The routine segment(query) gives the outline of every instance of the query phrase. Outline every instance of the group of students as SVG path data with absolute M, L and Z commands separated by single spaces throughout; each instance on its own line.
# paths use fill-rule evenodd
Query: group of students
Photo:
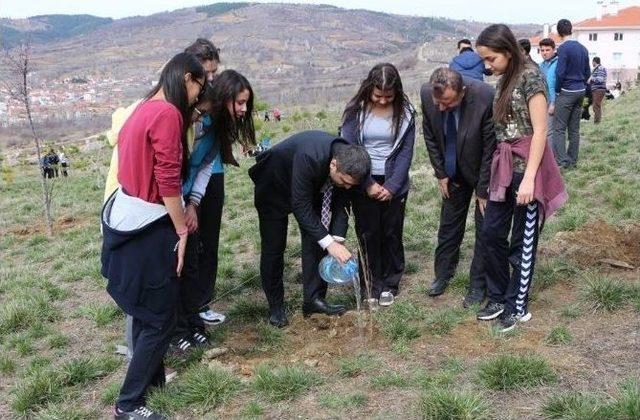
M 44 178 L 48 178 L 50 179 L 59 177 L 61 171 L 63 177 L 68 177 L 68 172 L 69 162 L 67 157 L 62 150 L 58 155 L 52 147 L 41 159 L 42 174 Z
M 127 315 L 127 337 L 129 353 L 129 367 L 114 410 L 114 418 L 164 418 L 145 407 L 145 399 L 149 387 L 165 384 L 164 356 L 172 342 L 175 349 L 185 351 L 192 345 L 208 344 L 204 325 L 223 322 L 225 317 L 207 307 L 213 297 L 217 265 L 217 255 L 224 194 L 224 164 L 238 165 L 233 156 L 232 147 L 236 141 L 247 147 L 255 143 L 252 114 L 253 108 L 253 90 L 246 78 L 235 70 L 226 70 L 218 74 L 219 50 L 207 39 L 199 39 L 166 63 L 156 86 L 141 100 L 115 113 L 109 139 L 114 149 L 106 187 L 102 218 L 103 243 L 102 256 L 102 273 L 108 280 L 107 291 Z
M 220 62 L 215 48 L 215 61 L 193 46 L 166 63 L 156 87 L 131 108 L 118 131 L 112 175 L 118 174 L 107 190 L 102 215 L 103 238 L 102 273 L 108 280 L 107 291 L 129 317 L 132 357 L 114 411 L 115 418 L 165 418 L 144 405 L 149 387 L 165 384 L 163 359 L 172 341 L 180 348 L 207 343 L 203 325 L 213 295 L 224 183 L 223 164 L 236 164 L 230 149 L 236 140 L 248 147 L 256 142 L 252 123 L 253 93 L 249 82 L 237 72 L 206 70 L 207 61 Z M 361 250 L 361 277 L 369 279 L 369 297 L 383 306 L 391 305 L 398 294 L 405 264 L 402 234 L 416 130 L 416 112 L 405 93 L 398 70 L 389 62 L 374 66 L 344 110 L 340 135 L 311 130 L 297 133 L 259 154 L 248 173 L 255 185 L 254 200 L 260 226 L 261 248 L 260 272 L 269 307 L 269 323 L 280 328 L 287 325 L 283 280 L 288 214 L 294 214 L 301 231 L 304 317 L 317 313 L 340 316 L 347 308 L 326 302 L 327 286 L 318 274 L 318 261 L 328 253 L 344 264 L 354 256 L 344 244 L 350 206 L 353 210 L 356 233 Z M 484 219 L 477 239 L 488 252 L 482 252 L 488 301 L 477 317 L 484 320 L 496 318 L 504 332 L 532 317 L 526 305 L 534 267 L 539 224 L 568 199 L 546 138 L 547 92 L 539 67 L 527 64 L 511 31 L 506 25 L 490 25 L 480 35 L 475 43 L 485 67 L 500 78 L 496 90 L 479 82 L 472 83 L 453 70 L 439 68 L 430 79 L 422 105 L 427 146 L 445 204 L 470 172 L 482 171 L 482 181 L 474 185 L 479 211 Z M 461 149 L 476 150 L 476 145 L 467 146 L 464 128 L 476 118 L 483 121 L 482 138 L 494 139 L 481 147 L 482 168 L 468 168 Z M 473 112 L 475 91 L 491 100 L 480 114 Z M 467 209 L 472 194 L 465 192 Z M 205 39 L 195 43 L 212 47 Z

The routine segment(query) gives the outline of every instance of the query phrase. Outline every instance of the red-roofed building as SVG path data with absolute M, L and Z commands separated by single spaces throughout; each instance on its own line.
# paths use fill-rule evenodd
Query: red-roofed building
M 640 66 L 640 5 L 619 9 L 619 4 L 616 0 L 607 2 L 598 0 L 596 17 L 584 20 L 573 24 L 573 36 L 587 48 L 591 57 L 597 56 L 601 58 L 602 64 L 609 71 L 609 85 L 618 80 L 636 79 Z
M 622 81 L 636 79 L 640 70 L 640 5 L 631 6 L 619 10 L 619 2 L 615 0 L 606 1 L 600 0 L 596 2 L 596 17 L 573 23 L 573 38 L 577 40 L 587 48 L 591 57 L 597 56 L 601 58 L 602 64 L 609 71 L 608 84 L 612 84 L 619 80 Z M 561 40 L 555 31 L 555 26 L 545 25 L 542 34 L 529 39 L 532 46 L 531 56 L 537 63 L 543 60 L 539 54 L 539 43 L 542 38 L 551 37 L 558 46 Z

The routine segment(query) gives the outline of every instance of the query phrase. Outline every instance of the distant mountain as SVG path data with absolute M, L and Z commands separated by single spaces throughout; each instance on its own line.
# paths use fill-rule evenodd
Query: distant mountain
M 22 41 L 29 40 L 35 43 L 45 43 L 60 40 L 87 33 L 94 30 L 98 27 L 111 23 L 114 19 L 97 17 L 89 15 L 42 15 L 28 18 L 29 19 L 0 19 L 0 46 L 7 48 L 11 48 L 17 45 Z
M 342 101 L 354 92 L 356 86 L 373 64 L 382 61 L 391 61 L 400 68 L 406 86 L 414 90 L 426 77 L 426 73 L 434 67 L 448 62 L 457 53 L 455 41 L 463 37 L 475 37 L 488 24 L 443 18 L 403 16 L 362 10 L 351 10 L 324 5 L 237 3 L 217 3 L 212 5 L 182 9 L 148 16 L 112 20 L 86 16 L 36 17 L 21 21 L 1 20 L 2 27 L 33 36 L 37 72 L 40 77 L 94 76 L 145 81 L 154 79 L 164 62 L 199 37 L 209 38 L 221 49 L 222 66 L 236 69 L 247 76 L 260 96 L 272 102 L 291 103 Z M 538 28 L 532 25 L 518 25 L 513 29 L 527 36 Z

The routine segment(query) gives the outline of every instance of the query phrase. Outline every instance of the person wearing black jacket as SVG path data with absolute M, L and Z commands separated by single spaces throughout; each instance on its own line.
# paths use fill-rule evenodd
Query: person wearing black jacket
M 288 324 L 284 309 L 284 287 L 283 282 L 284 254 L 287 238 L 288 214 L 293 213 L 299 225 L 301 233 L 303 284 L 304 295 L 303 314 L 309 316 L 314 313 L 337 315 L 344 313 L 345 306 L 328 304 L 325 300 L 327 285 L 318 274 L 318 262 L 327 252 L 343 264 L 353 256 L 342 243 L 348 227 L 348 209 L 349 197 L 346 190 L 361 183 L 370 174 L 370 157 L 362 146 L 350 145 L 343 139 L 321 131 L 306 131 L 293 135 L 256 157 L 257 163 L 249 169 L 249 175 L 255 184 L 254 201 L 259 217 L 261 244 L 261 255 L 260 268 L 262 283 L 270 308 L 269 322 L 274 326 L 283 327 Z
M 464 306 L 482 302 L 486 292 L 486 282 L 480 240 L 480 234 L 487 200 L 492 156 L 496 146 L 496 141 L 492 116 L 494 89 L 485 83 L 463 77 L 456 71 L 444 67 L 434 70 L 429 82 L 423 85 L 421 92 L 423 119 L 423 130 L 427 149 L 443 197 L 437 247 L 435 253 L 435 279 L 429 291 L 429 296 L 437 296 L 444 292 L 457 267 L 469 206 L 474 190 L 476 197 L 475 221 L 476 239 L 473 258 L 470 269 L 470 283 L 469 292 L 464 300 Z

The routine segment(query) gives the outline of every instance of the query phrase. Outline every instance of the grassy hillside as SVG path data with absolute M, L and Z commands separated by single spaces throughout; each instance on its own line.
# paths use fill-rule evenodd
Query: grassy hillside
M 640 98 L 636 92 L 606 106 L 604 121 L 598 128 L 585 122 L 579 168 L 565 173 L 571 201 L 544 229 L 530 308 L 534 319 L 506 336 L 475 320 L 474 311 L 461 308 L 470 257 L 473 226 L 470 218 L 459 271 L 447 293 L 434 300 L 425 295 L 431 278 L 440 200 L 421 136 L 417 138 L 405 233 L 408 266 L 396 304 L 371 316 L 350 311 L 340 319 L 302 318 L 298 228 L 292 222 L 285 273 L 291 326 L 280 331 L 265 324 L 266 305 L 257 273 L 259 236 L 248 174 L 249 158 L 227 172 L 226 199 L 221 240 L 218 292 L 215 308 L 228 314 L 229 323 L 210 331 L 213 340 L 230 351 L 212 362 L 195 351 L 187 361 L 169 360 L 180 371 L 175 381 L 151 397 L 151 406 L 184 418 L 210 417 L 321 418 L 535 419 L 540 418 L 636 419 L 640 417 L 640 366 L 637 359 L 640 327 L 640 208 Z M 0 353 L 0 417 L 74 418 L 107 417 L 126 369 L 122 359 L 114 355 L 115 344 L 122 343 L 123 315 L 104 291 L 105 282 L 98 271 L 101 242 L 98 219 L 110 149 L 105 147 L 90 154 L 71 152 L 71 178 L 58 180 L 55 189 L 56 234 L 52 239 L 44 235 L 38 201 L 38 179 L 34 166 L 2 167 L 0 186 Z M 302 108 L 286 114 L 284 122 L 259 124 L 261 133 L 279 138 L 301 129 L 318 128 L 333 131 L 338 124 L 338 111 Z M 350 290 L 332 288 L 329 299 L 354 305 Z

